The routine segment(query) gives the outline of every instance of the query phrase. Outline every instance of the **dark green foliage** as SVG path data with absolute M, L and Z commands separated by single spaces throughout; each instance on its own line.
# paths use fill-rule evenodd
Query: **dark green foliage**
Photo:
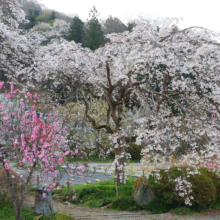
M 183 170 L 178 170 L 178 167 L 171 167 L 168 172 L 164 172 L 166 171 L 162 169 L 160 169 L 160 173 L 159 171 L 161 177 L 160 181 L 156 181 L 154 175 L 150 175 L 149 178 L 149 182 L 152 187 L 152 189 L 157 197 L 160 198 L 165 198 L 167 203 L 172 204 L 176 204 L 181 203 L 179 204 L 180 206 L 183 202 L 184 201 L 180 201 L 179 198 L 178 194 L 175 190 L 176 184 L 174 181 L 169 181 L 172 180 L 173 180 L 182 175 L 182 173 L 186 173 L 186 168 L 183 168 Z
M 12 203 L 5 197 L 4 199 L 0 199 L 0 220 L 14 220 L 15 218 L 14 209 Z M 33 220 L 33 219 L 35 215 L 33 209 L 32 209 L 28 207 L 24 207 L 22 210 L 21 217 L 24 218 L 26 219 L 24 220 Z
M 94 5 L 93 8 L 90 12 L 90 16 L 89 14 L 90 19 L 87 24 L 88 26 L 88 28 L 86 30 L 85 40 L 84 44 L 85 46 L 90 48 L 91 50 L 95 50 L 101 46 L 105 45 L 104 44 L 104 36 L 103 32 L 101 28 L 101 25 L 97 17 L 99 15 Z
M 41 12 L 37 9 L 34 10 L 34 11 L 31 9 L 29 9 L 29 13 L 26 17 L 27 20 L 29 20 L 29 23 L 25 24 L 25 29 L 27 30 L 32 28 L 35 24 L 36 20 L 35 21 L 36 17 L 40 16 L 39 15 L 39 12 Z
M 72 23 L 71 23 L 69 35 L 68 34 L 67 40 L 71 41 L 75 41 L 77 43 L 83 43 L 84 35 L 85 34 L 84 31 L 84 25 L 82 21 L 78 16 L 74 16 Z
M 143 148 L 143 146 L 135 144 L 136 143 L 130 143 L 130 146 L 128 148 L 128 153 L 132 154 L 131 155 L 132 160 L 133 159 L 140 160 L 141 158 L 141 151 Z
M 194 198 L 192 201 L 192 204 L 195 205 L 200 205 L 205 208 L 206 208 L 215 203 L 217 199 L 217 193 L 216 188 L 214 184 L 212 179 L 208 177 L 205 173 L 201 173 L 200 175 L 192 175 L 189 179 L 189 180 L 192 184 L 192 194 Z
M 216 171 L 214 172 L 211 170 L 207 168 L 200 168 L 200 172 L 205 174 L 206 175 L 210 178 L 211 178 L 216 188 L 217 194 L 217 199 L 220 199 L 220 178 L 218 176 Z
M 127 30 L 130 32 L 132 32 L 133 28 L 135 25 L 134 23 L 130 22 L 127 24 Z
M 192 209 L 196 211 L 200 211 L 212 205 L 216 204 L 217 198 L 219 198 L 219 188 L 220 180 L 215 172 L 211 172 L 206 168 L 200 168 L 199 170 L 200 174 L 196 175 L 190 175 L 187 179 L 192 185 L 192 195 L 194 198 L 192 201 Z M 159 171 L 161 179 L 157 181 L 154 176 L 154 171 L 149 178 L 149 182 L 155 194 L 158 199 L 162 199 L 173 208 L 184 206 L 184 199 L 180 198 L 175 190 L 176 183 L 172 180 L 182 176 L 186 176 L 186 168 L 184 167 L 178 170 L 178 167 L 172 167 L 166 172 L 162 169 Z M 192 168 L 189 169 L 193 170 Z
M 164 198 L 157 198 L 155 199 L 147 205 L 144 208 L 149 211 L 153 213 L 151 214 L 159 214 L 169 212 L 172 207 L 172 205 L 168 204 Z
M 114 200 L 111 205 L 111 208 L 119 210 L 120 210 L 137 211 L 142 209 L 142 207 L 137 204 L 136 201 L 129 196 L 124 196 L 120 197 Z
M 50 16 L 49 20 L 55 20 L 56 18 L 55 11 L 52 11 L 51 15 Z

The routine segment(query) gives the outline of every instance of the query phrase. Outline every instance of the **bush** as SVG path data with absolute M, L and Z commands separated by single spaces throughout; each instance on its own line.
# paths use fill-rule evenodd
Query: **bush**
M 141 151 L 143 148 L 143 146 L 135 144 L 136 143 L 130 143 L 130 146 L 128 148 L 128 153 L 132 154 L 131 155 L 132 160 L 133 159 L 140 160 L 141 158 Z
M 196 210 L 201 210 L 215 203 L 219 197 L 220 183 L 218 176 L 215 172 L 211 172 L 206 168 L 200 168 L 199 170 L 200 174 L 190 176 L 186 179 L 192 184 L 192 196 L 195 198 L 191 201 L 193 205 Z M 155 172 L 152 172 L 152 175 L 149 176 L 149 182 L 157 198 L 162 199 L 167 203 L 174 209 L 178 207 L 184 206 L 184 199 L 180 198 L 178 194 L 175 189 L 176 187 L 176 182 L 171 181 L 183 175 L 185 176 L 187 172 L 186 167 L 183 167 L 180 171 L 179 167 L 171 167 L 167 173 L 164 169 L 160 169 L 159 171 L 161 179 L 157 181 L 155 177 Z M 190 170 L 194 170 L 191 167 Z
M 167 173 L 164 169 L 160 169 L 159 172 L 161 178 L 158 182 L 155 177 L 154 175 L 155 173 L 156 172 L 152 172 L 152 175 L 149 176 L 149 182 L 156 197 L 159 198 L 164 198 L 167 204 L 173 204 L 173 207 L 171 208 L 174 208 L 180 205 L 183 205 L 184 202 L 180 200 L 178 194 L 175 189 L 176 187 L 176 182 L 172 181 L 175 179 L 181 176 L 182 175 L 182 171 L 184 173 L 186 173 L 186 168 L 183 168 L 183 171 L 182 170 L 178 170 L 178 167 L 171 167 Z
M 217 194 L 217 199 L 220 199 L 220 179 L 217 174 L 217 172 L 207 168 L 200 168 L 199 170 L 200 172 L 205 174 L 206 175 L 210 178 L 211 178 L 216 188 Z
M 213 180 L 206 175 L 206 173 L 201 172 L 201 174 L 197 175 L 192 175 L 189 179 L 189 180 L 192 184 L 192 196 L 195 198 L 192 200 L 192 204 L 201 206 L 204 208 L 206 208 L 215 203 L 217 199 L 217 193 L 216 188 L 213 182 Z

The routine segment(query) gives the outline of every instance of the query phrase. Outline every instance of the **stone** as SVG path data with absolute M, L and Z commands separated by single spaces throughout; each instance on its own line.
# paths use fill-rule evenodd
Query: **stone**
M 37 215 L 52 216 L 56 211 L 55 207 L 51 194 L 51 192 L 45 192 L 44 189 L 45 187 L 41 184 L 36 188 L 35 199 L 35 212 Z M 43 193 L 45 193 L 47 194 L 46 198 L 43 197 Z
M 137 203 L 137 204 L 142 205 L 146 205 L 151 202 L 151 201 L 155 199 L 155 197 L 150 185 L 149 186 L 148 180 L 144 177 L 139 177 L 135 182 L 133 186 L 133 191 L 132 196 Z

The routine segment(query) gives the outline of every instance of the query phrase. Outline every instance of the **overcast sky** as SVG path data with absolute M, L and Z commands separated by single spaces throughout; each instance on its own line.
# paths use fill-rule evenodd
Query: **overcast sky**
M 84 22 L 88 18 L 89 12 L 92 8 L 94 4 L 100 14 L 100 19 L 106 19 L 110 15 L 117 17 L 125 23 L 132 19 L 136 18 L 140 15 L 155 17 L 179 17 L 183 18 L 182 27 L 185 27 L 194 25 L 201 26 L 214 30 L 220 31 L 220 0 L 129 0 L 86 0 L 39 0 L 39 2 L 43 3 L 47 8 L 56 10 L 70 15 L 77 14 Z

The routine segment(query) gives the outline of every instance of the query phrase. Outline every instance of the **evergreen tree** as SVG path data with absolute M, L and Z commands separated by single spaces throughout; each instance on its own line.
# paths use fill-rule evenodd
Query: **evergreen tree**
M 25 27 L 26 30 L 30 29 L 35 25 L 35 21 L 36 17 L 40 16 L 39 15 L 39 10 L 37 9 L 35 9 L 33 13 L 33 9 L 29 9 L 29 11 L 28 9 L 29 13 L 26 17 L 27 20 L 29 20 L 29 23 L 26 24 Z
M 82 21 L 78 16 L 74 16 L 72 23 L 71 23 L 69 35 L 67 38 L 67 40 L 72 41 L 72 40 L 76 42 L 77 43 L 83 43 L 84 35 L 84 25 Z
M 90 20 L 88 22 L 88 27 L 86 31 L 85 44 L 85 46 L 91 48 L 89 49 L 94 50 L 104 45 L 104 36 L 103 31 L 102 31 L 100 22 L 98 19 L 99 14 L 98 13 L 94 5 L 93 8 L 90 12 L 89 15 Z
M 105 21 L 104 26 L 104 34 L 115 33 L 121 33 L 127 30 L 127 28 L 125 24 L 123 24 L 121 20 L 116 17 L 109 16 L 107 20 Z
M 131 22 L 130 21 L 127 25 L 127 30 L 130 32 L 132 32 L 133 28 L 135 25 L 135 23 Z
M 50 19 L 48 20 L 55 20 L 56 18 L 55 11 L 52 11 L 51 16 L 50 14 Z

